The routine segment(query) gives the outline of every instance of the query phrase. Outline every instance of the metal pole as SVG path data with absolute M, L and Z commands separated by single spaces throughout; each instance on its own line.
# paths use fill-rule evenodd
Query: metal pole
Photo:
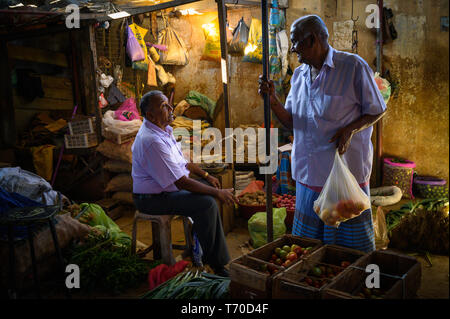
M 382 184 L 382 173 L 381 175 L 382 169 L 382 118 L 376 124 L 376 163 L 377 167 L 376 172 L 376 181 L 378 187 Z M 382 76 L 382 49 L 383 41 L 382 34 L 383 20 L 384 22 L 383 15 L 383 0 L 378 0 L 379 12 L 379 27 L 377 30 L 376 54 L 377 68 L 377 72 Z
M 263 68 L 263 76 L 264 80 L 269 80 L 269 43 L 268 38 L 269 34 L 268 23 L 268 0 L 261 0 L 262 16 L 262 46 L 263 58 L 262 62 Z M 267 232 L 267 241 L 269 242 L 273 241 L 273 220 L 272 197 L 272 178 L 271 174 L 266 174 L 265 177 L 266 199 Z M 270 157 L 270 145 L 271 123 L 271 112 L 269 95 L 266 93 L 264 96 L 264 123 L 266 131 L 266 156 Z

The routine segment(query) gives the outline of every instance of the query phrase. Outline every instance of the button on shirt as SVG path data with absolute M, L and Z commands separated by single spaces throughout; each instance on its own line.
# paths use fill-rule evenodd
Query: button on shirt
M 162 192 L 172 192 L 180 190 L 173 183 L 182 177 L 189 175 L 189 170 L 186 168 L 187 162 L 184 158 L 180 149 L 173 135 L 173 131 L 172 127 L 168 126 L 163 130 L 146 119 L 144 121 L 138 132 L 132 147 L 132 165 L 133 193 L 144 194 L 158 194 Z
M 295 69 L 291 82 L 291 88 L 285 103 L 285 109 L 292 114 L 293 124 L 294 142 L 292 152 L 292 176 L 298 182 L 311 186 L 323 187 L 331 170 L 336 150 L 336 142 L 328 143 L 337 131 L 358 119 L 363 115 L 376 115 L 382 113 L 386 110 L 386 106 L 373 77 L 373 72 L 365 61 L 357 55 L 336 50 L 329 46 L 329 50 L 323 65 L 316 79 L 311 81 L 311 66 L 304 64 Z M 342 157 L 360 185 L 369 181 L 372 168 L 373 150 L 371 139 L 373 128 L 369 127 L 353 135 L 349 147 Z

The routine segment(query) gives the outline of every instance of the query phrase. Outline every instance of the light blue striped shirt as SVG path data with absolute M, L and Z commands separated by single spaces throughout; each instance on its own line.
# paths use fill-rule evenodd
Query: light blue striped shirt
M 338 130 L 346 126 L 365 114 L 374 115 L 380 114 L 386 110 L 386 106 L 373 77 L 373 72 L 366 62 L 357 55 L 336 50 L 329 46 L 329 51 L 317 78 L 311 83 L 310 65 L 304 64 L 295 69 L 291 82 L 291 88 L 284 107 L 293 115 L 294 144 L 292 151 L 292 176 L 296 181 L 311 186 L 323 187 L 332 167 L 337 144 L 328 142 Z M 343 158 L 360 185 L 369 181 L 372 169 L 373 149 L 371 137 L 374 128 L 370 127 L 353 135 L 350 145 Z

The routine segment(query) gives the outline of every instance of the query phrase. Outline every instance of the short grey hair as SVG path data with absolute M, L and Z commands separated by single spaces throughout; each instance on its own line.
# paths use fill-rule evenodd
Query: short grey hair
M 325 24 L 321 18 L 317 15 L 309 15 L 301 17 L 295 20 L 291 27 L 296 29 L 302 32 L 302 33 L 309 32 L 313 33 L 320 37 L 324 41 L 328 41 L 329 35 L 328 30 Z
M 152 101 L 155 97 L 160 95 L 164 95 L 164 93 L 158 90 L 152 90 L 143 95 L 140 101 L 140 103 L 139 107 L 141 111 L 141 115 L 145 117 L 147 112 L 151 110 Z

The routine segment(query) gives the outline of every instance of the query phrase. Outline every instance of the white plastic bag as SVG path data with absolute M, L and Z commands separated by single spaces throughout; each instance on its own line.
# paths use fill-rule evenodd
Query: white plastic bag
M 337 149 L 336 151 L 333 166 L 329 176 L 319 196 L 313 205 L 314 210 L 325 224 L 329 226 L 338 227 L 340 223 L 347 220 L 358 216 L 364 211 L 370 208 L 370 199 L 361 188 L 355 178 L 341 158 Z
M 187 49 L 183 40 L 168 23 L 166 20 L 164 20 L 166 27 L 158 33 L 158 44 L 167 46 L 168 50 L 159 52 L 160 56 L 159 64 L 167 65 L 187 65 L 188 63 L 189 55 Z

